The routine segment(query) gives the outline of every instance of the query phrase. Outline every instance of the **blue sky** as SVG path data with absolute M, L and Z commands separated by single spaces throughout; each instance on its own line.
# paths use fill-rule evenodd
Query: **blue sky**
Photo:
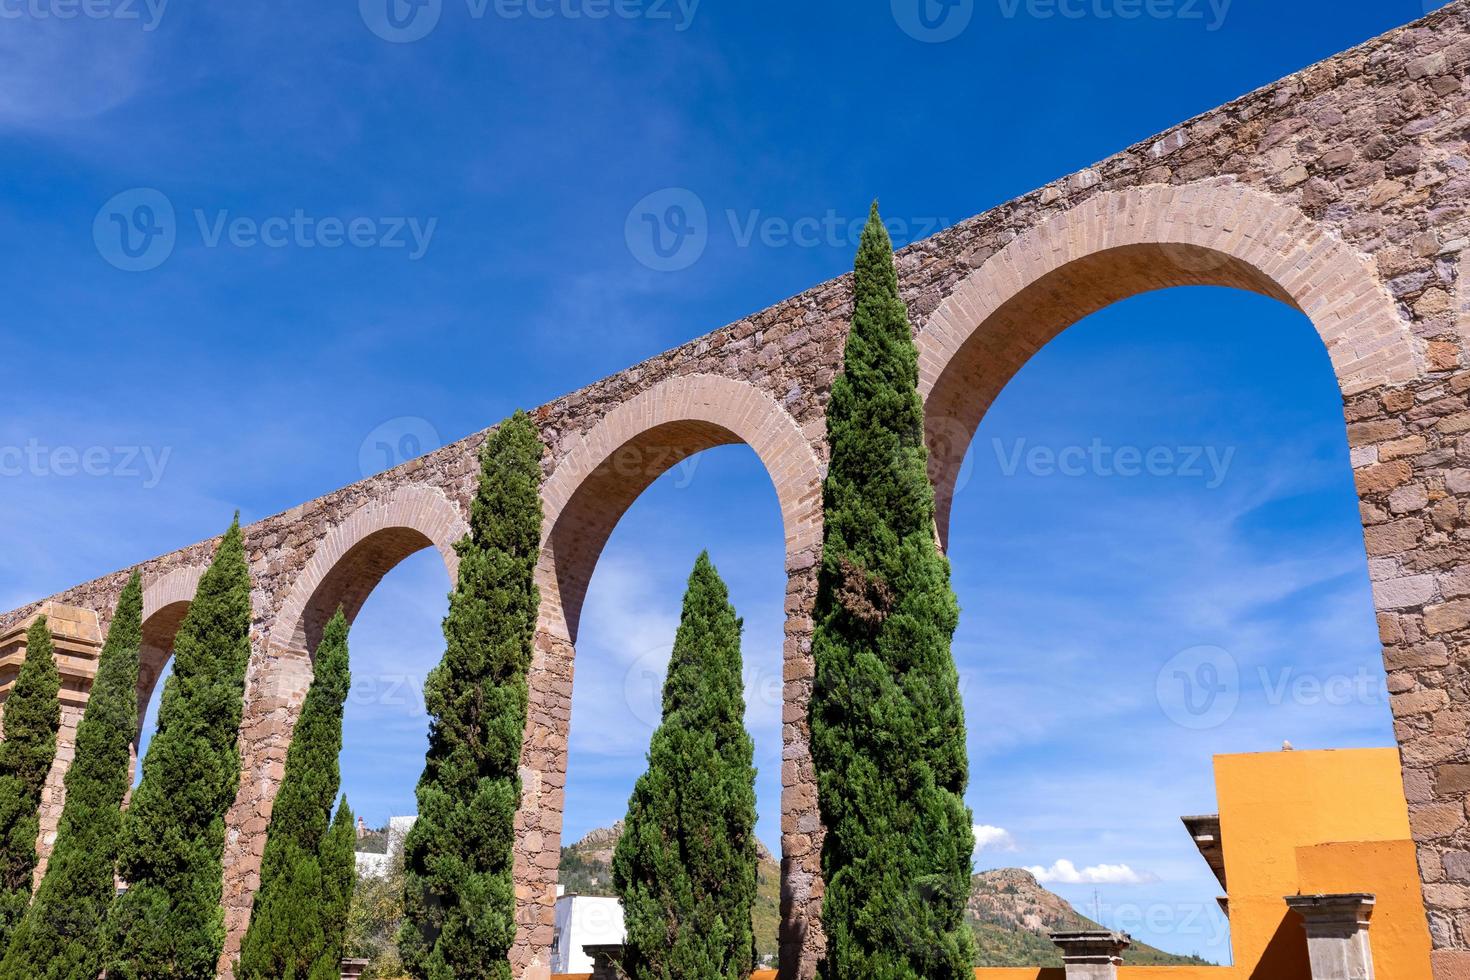
M 0 10 L 0 256 L 11 271 L 0 316 L 9 368 L 0 425 L 0 605 L 6 608 L 220 531 L 235 508 L 252 521 L 371 473 L 380 440 L 431 449 L 846 271 L 855 241 L 843 230 L 873 199 L 918 234 L 956 222 L 1425 12 L 1426 0 L 1157 0 L 1136 18 L 1129 0 L 972 0 L 926 29 L 915 4 L 648 2 L 439 0 L 391 22 L 371 0 L 310 5 L 104 2 L 83 17 L 65 0 L 26 0 Z M 1392 744 L 1338 400 L 1325 354 L 1306 320 L 1271 301 L 1221 290 L 1186 290 L 1133 299 L 1070 329 L 1019 374 L 982 425 L 955 508 L 951 550 L 964 616 L 955 645 L 969 714 L 975 820 L 986 829 L 979 864 L 1036 866 L 1064 894 L 1150 942 L 1225 959 L 1212 882 L 1176 817 L 1213 808 L 1212 752 Z M 672 636 L 683 582 L 699 547 L 709 547 L 744 617 L 764 838 L 777 843 L 781 534 L 774 494 L 750 451 L 728 447 L 699 456 L 652 487 L 618 527 L 593 580 L 578 653 L 567 836 L 616 819 L 641 765 L 658 673 Z M 353 628 L 356 690 L 348 715 L 344 786 L 374 823 L 411 808 L 426 727 L 415 691 L 437 656 L 447 579 L 432 552 L 412 557 L 387 577 Z M 667 272 L 624 226 L 637 201 L 672 187 L 689 191 L 709 217 L 699 258 Z M 1153 475 L 1120 475 L 1118 449 L 1158 450 Z M 1069 446 L 1105 461 L 1071 477 L 1046 463 Z M 794 243 L 782 231 L 831 216 L 839 231 Z M 1223 670 L 1237 696 L 1208 700 Z M 94 449 L 87 472 L 65 461 Z

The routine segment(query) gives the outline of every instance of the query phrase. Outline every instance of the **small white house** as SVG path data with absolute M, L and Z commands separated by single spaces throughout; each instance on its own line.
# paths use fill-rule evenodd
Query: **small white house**
M 582 950 L 585 945 L 622 944 L 625 940 L 625 932 L 623 910 L 619 899 L 609 897 L 589 897 L 559 894 L 555 911 L 555 929 L 551 957 L 551 970 L 552 974 L 591 973 L 594 961 Z
M 356 871 L 359 878 L 383 878 L 387 876 L 394 858 L 402 852 L 407 834 L 416 821 L 417 816 L 390 817 L 387 833 L 387 853 L 356 852 Z

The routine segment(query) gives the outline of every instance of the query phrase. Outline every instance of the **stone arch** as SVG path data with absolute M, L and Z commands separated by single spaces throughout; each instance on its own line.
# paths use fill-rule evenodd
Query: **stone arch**
M 926 403 L 926 429 L 941 538 L 947 540 L 950 509 L 959 468 L 980 421 L 992 401 L 1029 358 L 1065 328 L 1100 309 L 1140 293 L 1184 285 L 1231 286 L 1273 297 L 1307 314 L 1323 340 L 1344 396 L 1417 379 L 1424 371 L 1424 345 L 1414 337 L 1370 261 L 1295 208 L 1262 192 L 1227 181 L 1208 181 L 1178 187 L 1158 185 L 1103 192 L 1036 225 L 1005 246 L 956 287 L 928 319 L 919 333 L 920 387 Z
M 542 555 L 538 571 L 541 605 L 531 686 L 531 711 L 522 759 L 523 797 L 518 822 L 516 871 L 518 891 L 531 895 L 519 912 L 520 933 L 512 958 L 517 977 L 545 978 L 554 931 L 554 906 L 564 798 L 575 637 L 588 582 L 606 541 L 624 512 L 655 479 L 681 460 L 714 446 L 744 443 L 754 449 L 774 486 L 783 516 L 788 580 L 786 637 L 784 642 L 782 959 L 784 975 L 797 976 L 798 962 L 810 962 L 821 940 L 817 914 L 820 843 L 805 710 L 811 693 L 810 612 L 815 590 L 814 569 L 821 542 L 821 461 L 797 423 L 772 396 L 745 381 L 698 373 L 661 382 L 611 409 L 561 457 L 542 491 L 545 514 Z
M 144 722 L 144 713 L 164 668 L 172 656 L 176 633 L 194 597 L 207 566 L 191 565 L 176 568 L 144 585 L 138 689 L 140 727 Z
M 263 854 L 269 815 L 282 776 L 292 733 L 313 674 L 309 651 L 314 651 L 326 624 L 339 605 L 352 620 L 383 577 L 406 557 L 433 546 L 440 554 L 451 582 L 457 578 L 458 558 L 453 545 L 468 533 L 468 525 L 459 507 L 437 488 L 418 483 L 400 486 L 384 497 L 368 499 L 325 533 L 291 587 L 267 634 L 257 638 L 248 677 L 241 737 L 242 785 L 227 820 L 228 836 L 225 850 L 223 900 L 228 934 L 218 970 L 229 978 L 246 929 Z
M 656 478 L 683 459 L 714 446 L 743 443 L 754 449 L 774 484 L 781 509 L 789 557 L 820 546 L 821 526 L 820 503 L 821 464 L 797 424 L 771 396 L 745 382 L 709 375 L 696 375 L 665 381 L 613 409 L 561 460 L 543 488 L 545 511 L 542 564 L 543 628 L 574 643 L 587 583 L 605 542 L 623 513 Z M 553 589 L 555 602 L 548 602 L 547 588 Z
M 296 580 L 275 619 L 268 643 L 273 650 L 303 652 L 314 650 L 324 626 L 340 604 L 350 621 L 355 617 L 374 588 L 389 571 L 407 557 L 430 546 L 438 549 L 451 582 L 457 578 L 458 558 L 453 546 L 470 530 L 461 510 L 439 490 L 422 484 L 403 486 L 384 499 L 366 502 L 327 533 Z

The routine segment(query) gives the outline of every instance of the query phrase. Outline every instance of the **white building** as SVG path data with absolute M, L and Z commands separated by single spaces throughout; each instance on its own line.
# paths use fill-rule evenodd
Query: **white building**
M 593 966 L 592 959 L 582 949 L 586 945 L 622 944 L 625 939 L 624 917 L 620 900 L 608 897 L 588 897 L 562 894 L 559 885 L 555 913 L 555 931 L 551 956 L 551 970 L 552 974 L 591 973 Z
M 402 853 L 407 834 L 416 821 L 417 816 L 390 817 L 387 832 L 387 853 L 356 852 L 356 871 L 359 878 L 383 878 L 387 876 L 394 858 Z

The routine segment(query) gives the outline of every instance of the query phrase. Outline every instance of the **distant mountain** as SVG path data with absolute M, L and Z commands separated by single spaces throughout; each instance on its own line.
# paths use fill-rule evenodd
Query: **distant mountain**
M 1060 897 L 1041 886 L 1032 874 L 1020 869 L 1002 869 L 974 875 L 967 912 L 980 951 L 976 966 L 1062 966 L 1060 953 L 1046 935 L 1052 930 L 1101 928 Z M 622 823 L 592 831 L 563 851 L 559 880 L 568 895 L 613 896 L 611 858 L 622 831 Z M 774 965 L 778 950 L 780 863 L 763 844 L 758 844 L 759 861 L 757 902 L 752 916 L 762 965 Z M 1128 965 L 1208 965 L 1203 959 L 1173 955 L 1143 944 L 1135 944 L 1126 955 Z
M 1052 931 L 1103 928 L 1078 912 L 1066 900 L 1044 888 L 1030 872 L 1020 869 L 999 869 L 973 875 L 967 911 L 980 953 L 976 966 L 1063 966 L 1060 952 L 1047 936 Z M 1210 965 L 1199 957 L 1174 955 L 1136 941 L 1125 954 L 1125 963 L 1138 966 L 1185 965 Z

